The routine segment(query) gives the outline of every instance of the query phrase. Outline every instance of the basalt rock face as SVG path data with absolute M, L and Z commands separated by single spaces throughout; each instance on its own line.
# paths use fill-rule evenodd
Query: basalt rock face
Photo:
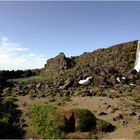
M 49 59 L 45 65 L 44 69 L 42 71 L 42 75 L 50 76 L 57 75 L 61 73 L 66 69 L 68 69 L 74 66 L 75 64 L 75 63 L 71 58 L 67 58 L 64 53 L 61 53 L 54 58 Z
M 134 67 L 135 57 L 136 57 L 137 43 L 139 41 L 134 41 L 130 42 L 124 43 L 109 47 L 110 48 L 104 49 L 99 49 L 91 53 L 85 53 L 82 55 L 78 57 L 77 61 L 83 65 L 87 65 L 88 64 L 92 66 L 97 68 L 99 67 L 103 69 L 108 69 L 112 67 L 120 71 L 121 72 L 128 70 Z
M 60 53 L 59 55 L 54 58 L 49 59 L 42 70 L 41 75 L 48 77 L 52 76 L 56 78 L 72 76 L 72 77 L 79 78 L 82 74 L 82 78 L 86 77 L 90 75 L 96 74 L 100 74 L 113 73 L 111 74 L 118 72 L 122 73 L 127 72 L 132 69 L 133 69 L 135 61 L 136 55 L 137 45 L 138 41 L 136 40 L 134 41 L 128 42 L 115 45 L 105 49 L 99 49 L 95 51 L 87 53 L 88 52 L 86 52 L 79 56 L 68 58 L 63 54 L 65 53 Z

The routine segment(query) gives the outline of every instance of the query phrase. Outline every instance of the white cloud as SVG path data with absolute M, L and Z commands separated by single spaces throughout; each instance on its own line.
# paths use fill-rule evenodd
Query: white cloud
M 12 41 L 7 37 L 6 38 L 5 36 L 0 38 L 0 70 L 8 70 L 27 69 L 42 68 L 45 63 L 46 59 L 40 54 L 36 54 L 29 49 L 30 48 L 21 47 L 21 45 L 17 43 Z

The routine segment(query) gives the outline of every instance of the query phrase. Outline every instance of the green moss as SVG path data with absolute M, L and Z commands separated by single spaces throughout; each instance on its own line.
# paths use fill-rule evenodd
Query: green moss
M 98 131 L 109 132 L 114 131 L 115 127 L 111 124 L 106 121 L 102 120 L 97 120 L 96 127 L 96 128 Z
M 95 127 L 94 127 L 96 124 L 96 118 L 92 112 L 86 109 L 76 109 L 71 111 L 78 113 L 79 119 L 78 125 L 79 123 L 78 128 L 80 131 L 89 131 L 93 129 L 95 129 Z
M 80 68 L 84 68 L 86 66 L 86 62 L 82 61 L 80 61 L 79 63 L 78 61 L 78 65 Z
M 20 80 L 20 82 L 26 83 L 27 82 L 43 82 L 49 80 L 45 77 L 41 76 L 32 76 L 34 77 L 25 78 Z

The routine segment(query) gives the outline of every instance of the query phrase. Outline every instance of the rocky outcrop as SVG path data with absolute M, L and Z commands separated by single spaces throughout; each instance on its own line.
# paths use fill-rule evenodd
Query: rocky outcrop
M 138 41 L 136 40 L 137 41 L 133 41 L 116 45 L 110 47 L 105 49 L 99 49 L 89 53 L 83 53 L 82 55 L 74 57 L 69 58 L 64 55 L 64 53 L 60 53 L 59 55 L 54 58 L 49 59 L 42 70 L 41 75 L 52 78 L 60 78 L 61 76 L 64 77 L 68 77 L 69 74 L 77 79 L 79 78 L 85 78 L 94 74 L 103 75 L 104 75 L 107 73 L 116 74 L 120 72 L 121 73 L 127 72 L 132 69 L 134 68 L 135 59 L 136 57 L 136 53 Z M 82 75 L 83 77 L 79 77 Z
M 54 58 L 49 59 L 45 65 L 44 69 L 42 71 L 42 75 L 46 75 L 46 76 L 50 75 L 48 76 L 53 76 L 63 73 L 65 69 L 67 69 L 73 67 L 75 63 L 71 58 L 67 58 L 64 53 L 61 53 Z
M 37 81 L 31 80 L 23 82 L 17 82 L 14 88 L 9 90 L 2 90 L 4 95 L 11 95 L 11 92 L 14 92 L 15 94 L 22 95 L 30 94 L 32 98 L 36 96 L 38 97 L 53 96 L 60 96 L 58 97 L 67 96 L 69 97 L 74 96 L 83 96 L 81 97 L 90 96 L 107 96 L 110 98 L 114 98 L 114 97 L 118 98 L 124 94 L 131 94 L 133 91 L 133 95 L 137 94 L 140 88 L 136 88 L 140 85 L 140 73 L 134 70 L 133 69 L 135 60 L 135 56 L 137 47 L 137 41 L 131 41 L 133 42 L 124 43 L 117 45 L 111 47 L 106 49 L 100 49 L 96 51 L 89 53 L 85 53 L 78 57 L 67 58 L 62 52 L 57 56 L 48 60 L 47 63 L 41 73 L 42 76 L 47 78 L 45 80 Z M 87 77 L 92 77 L 87 85 L 79 84 L 79 80 L 87 79 Z M 140 99 L 135 99 L 138 101 Z
M 60 123 L 61 129 L 66 132 L 73 132 L 77 130 L 84 131 L 84 132 L 89 131 L 93 129 L 95 129 L 96 122 L 96 118 L 93 113 L 88 110 L 84 109 L 73 109 L 75 110 L 66 111 L 60 114 L 58 118 L 58 119 Z
M 77 60 L 79 64 L 83 66 L 89 64 L 89 65 L 97 68 L 104 69 L 106 71 L 110 69 L 110 68 L 114 68 L 120 71 L 121 72 L 131 69 L 135 66 L 134 65 L 136 55 L 137 45 L 138 41 L 133 41 L 131 42 L 123 43 L 116 45 L 110 47 L 105 49 L 99 49 L 93 52 L 89 53 L 85 53 L 78 57 Z
M 86 109 L 72 109 L 74 110 L 70 110 L 61 112 L 59 116 L 58 117 L 59 126 L 62 131 L 67 132 L 73 132 L 77 131 L 86 132 L 94 130 L 96 130 L 95 132 L 99 131 L 108 132 L 114 131 L 115 127 L 111 124 L 103 120 L 97 119 L 94 114 L 90 111 Z

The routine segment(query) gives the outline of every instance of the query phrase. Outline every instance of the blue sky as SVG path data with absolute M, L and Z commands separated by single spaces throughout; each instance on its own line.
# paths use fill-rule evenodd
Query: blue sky
M 140 1 L 135 2 L 129 1 L 108 1 L 99 1 L 101 2 L 93 1 L 68 1 L 42 1 L 30 2 L 26 1 L 22 2 L 18 1 L 12 2 L 5 2 L 0 1 L 0 69 L 20 69 L 39 68 L 43 67 L 46 62 L 46 60 L 57 55 L 60 52 L 64 52 L 68 56 L 73 56 L 82 54 L 84 52 L 94 51 L 96 49 L 101 48 L 105 48 L 118 43 L 134 40 L 140 39 Z

